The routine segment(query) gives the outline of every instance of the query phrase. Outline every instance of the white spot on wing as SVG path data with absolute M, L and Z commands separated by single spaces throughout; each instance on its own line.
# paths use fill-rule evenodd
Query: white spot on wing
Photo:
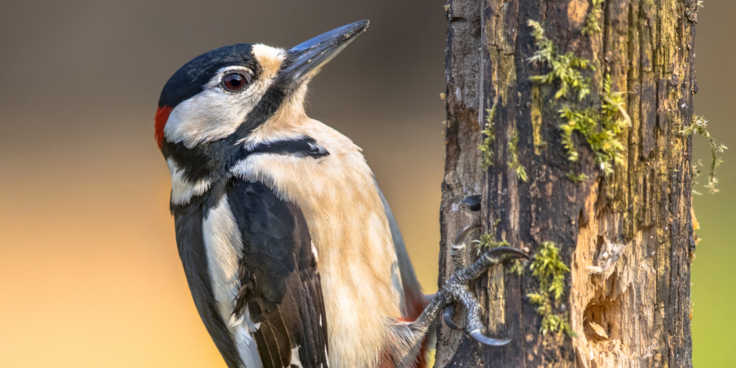
M 318 252 L 312 241 L 311 244 L 311 249 L 316 262 L 318 263 L 319 261 Z
M 303 367 L 299 357 L 299 350 L 300 346 L 298 346 L 292 349 L 291 350 L 291 358 L 290 365 L 294 365 L 301 368 Z

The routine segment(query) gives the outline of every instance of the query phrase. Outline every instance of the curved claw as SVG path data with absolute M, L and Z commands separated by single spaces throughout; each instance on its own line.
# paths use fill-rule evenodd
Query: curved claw
M 509 343 L 511 339 L 500 340 L 491 338 L 484 335 L 479 330 L 475 330 L 468 333 L 475 340 L 485 345 L 492 346 L 503 346 Z
M 458 233 L 455 238 L 453 244 L 457 244 L 461 243 L 462 239 L 466 237 L 467 235 L 473 231 L 481 228 L 481 224 L 477 221 L 476 221 L 471 224 L 467 226 Z
M 499 247 L 490 250 L 486 252 L 486 255 L 491 256 L 498 257 L 506 255 L 510 256 L 512 258 L 522 258 L 529 259 L 529 255 L 521 250 L 511 247 Z
M 443 319 L 445 323 L 450 329 L 457 330 L 463 330 L 463 328 L 454 323 L 450 314 L 447 310 L 443 314 Z

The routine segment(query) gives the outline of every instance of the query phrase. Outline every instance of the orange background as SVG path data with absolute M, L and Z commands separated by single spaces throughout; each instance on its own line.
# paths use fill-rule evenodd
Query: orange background
M 442 2 L 421 0 L 323 1 L 273 0 L 267 1 L 40 1 L 0 3 L 0 367 L 225 367 L 193 307 L 176 249 L 172 221 L 168 211 L 169 173 L 153 139 L 153 117 L 160 90 L 170 75 L 187 60 L 214 47 L 240 42 L 261 42 L 286 48 L 332 28 L 364 18 L 372 20 L 370 30 L 332 61 L 311 86 L 309 114 L 339 129 L 362 147 L 396 214 L 423 285 L 429 293 L 436 289 L 439 230 L 438 219 L 442 171 L 444 107 L 438 93 L 444 91 L 444 45 L 446 24 Z M 702 239 L 693 271 L 695 363 L 701 366 L 724 366 L 736 360 L 733 335 L 736 325 L 732 312 L 735 308 L 736 250 L 733 243 L 736 158 L 728 153 L 720 175 L 722 193 L 695 198 Z M 734 145 L 735 58 L 736 4 L 728 0 L 708 0 L 699 17 L 697 52 L 698 82 L 697 110 L 712 121 L 710 131 L 728 145 Z M 698 156 L 707 159 L 706 142 L 696 142 Z

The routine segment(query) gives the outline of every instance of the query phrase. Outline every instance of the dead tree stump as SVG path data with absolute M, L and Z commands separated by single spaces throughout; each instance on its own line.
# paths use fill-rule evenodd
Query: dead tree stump
M 695 245 L 691 215 L 691 138 L 679 133 L 693 121 L 693 94 L 697 92 L 694 69 L 694 45 L 698 0 L 450 0 L 446 7 L 448 22 L 446 55 L 447 103 L 445 176 L 442 184 L 440 282 L 453 272 L 449 245 L 461 228 L 479 219 L 490 238 L 538 254 L 544 244 L 554 244 L 569 272 L 564 274 L 564 290 L 559 300 L 547 292 L 548 311 L 540 313 L 540 302 L 534 303 L 528 295 L 539 293 L 544 284 L 527 263 L 522 276 L 497 267 L 473 286 L 484 307 L 489 336 L 514 338 L 505 347 L 486 347 L 440 323 L 435 367 L 692 367 L 690 316 L 690 264 Z M 604 119 L 612 95 L 621 96 L 621 112 L 607 112 L 619 122 L 625 118 L 627 127 L 613 134 L 621 146 L 608 174 L 601 153 L 614 152 L 594 145 L 614 141 L 599 141 L 594 134 L 605 130 Z M 545 81 L 531 79 L 557 70 L 548 59 L 533 59 L 540 51 L 539 39 L 529 21 L 538 21 L 560 64 L 566 55 L 590 62 L 588 68 L 567 64 Z M 565 141 L 563 124 L 584 124 L 565 114 L 565 109 L 599 121 L 596 130 L 585 132 L 572 128 L 569 142 Z M 573 84 L 561 95 L 566 72 L 577 70 L 590 89 L 584 97 Z M 541 331 L 544 316 L 566 322 L 573 331 Z M 482 211 L 472 213 L 463 203 L 464 197 L 482 194 Z M 467 261 L 476 259 L 475 247 L 467 247 Z M 610 94 L 603 88 L 610 77 Z M 577 157 L 571 160 L 570 142 Z M 485 145 L 490 153 L 484 154 L 479 147 Z

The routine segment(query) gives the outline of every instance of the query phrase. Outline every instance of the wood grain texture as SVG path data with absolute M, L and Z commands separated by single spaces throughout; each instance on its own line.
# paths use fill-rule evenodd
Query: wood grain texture
M 485 347 L 442 325 L 439 330 L 436 367 L 692 367 L 692 345 L 690 327 L 690 256 L 695 247 L 691 219 L 691 139 L 678 134 L 693 118 L 694 53 L 696 0 L 606 0 L 600 20 L 602 32 L 588 36 L 581 33 L 581 13 L 591 7 L 578 0 L 449 0 L 446 58 L 447 96 L 446 162 L 441 212 L 440 282 L 454 270 L 448 253 L 453 236 L 478 215 L 483 219 L 484 232 L 494 230 L 496 238 L 533 252 L 543 241 L 554 241 L 571 270 L 567 278 L 565 294 L 556 312 L 567 317 L 577 337 L 539 332 L 541 319 L 526 296 L 540 287 L 529 271 L 521 278 L 498 269 L 491 271 L 473 286 L 486 311 L 486 321 L 490 336 L 513 337 L 511 344 L 500 348 Z M 580 156 L 577 162 L 568 162 L 561 141 L 559 103 L 554 101 L 555 86 L 535 86 L 528 77 L 548 72 L 545 66 L 527 62 L 535 50 L 527 20 L 540 21 L 547 35 L 562 52 L 570 52 L 592 61 L 597 70 L 584 72 L 591 80 L 593 93 L 580 107 L 600 108 L 600 91 L 605 75 L 611 75 L 613 91 L 625 93 L 632 126 L 619 137 L 625 146 L 624 161 L 611 176 L 605 178 L 595 166 L 594 156 L 581 134 L 574 135 Z M 484 174 L 478 149 L 486 113 L 496 102 L 494 163 Z M 508 143 L 513 131 L 519 132 L 518 156 L 529 177 L 524 183 L 509 166 Z M 463 197 L 482 193 L 483 212 L 474 215 L 462 205 Z M 598 269 L 604 249 L 620 249 L 606 271 Z M 588 179 L 575 184 L 565 176 L 570 172 L 587 174 Z M 470 246 L 466 258 L 473 261 L 476 251 Z

